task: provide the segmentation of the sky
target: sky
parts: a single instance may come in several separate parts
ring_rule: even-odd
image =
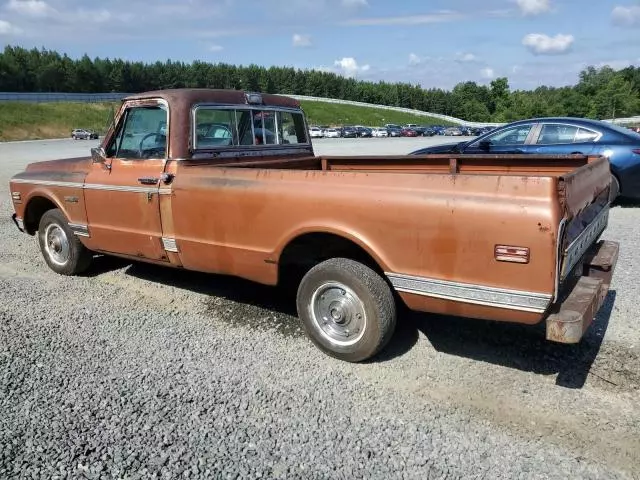
[[[413,83],[426,88],[450,89],[460,82],[473,81],[484,85],[498,77],[507,77],[511,89],[532,89],[541,85],[560,86],[577,84],[579,72],[586,67],[608,65],[617,70],[629,65],[640,66],[640,0],[246,0],[112,0],[108,2],[92,0],[0,0],[0,44],[52,49],[76,59],[87,53],[90,57],[113,58],[149,62],[172,60],[190,62],[197,60],[216,63],[272,65],[324,70],[364,80]]]

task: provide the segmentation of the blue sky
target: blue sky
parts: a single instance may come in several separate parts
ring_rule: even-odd
[[[507,76],[512,89],[530,89],[542,85],[558,86],[576,84],[580,70],[589,65],[609,65],[617,69],[629,65],[640,66],[640,0],[202,0],[112,0],[108,2],[91,0],[0,0],[0,43],[54,49],[74,57],[84,54],[149,62],[171,60],[290,66],[297,68],[316,68],[369,80],[403,81],[430,87],[450,89],[459,82],[474,81],[484,84],[499,76]]]

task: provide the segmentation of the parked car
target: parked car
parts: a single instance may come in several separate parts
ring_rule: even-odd
[[[353,126],[343,126],[341,130],[341,136],[344,138],[355,138],[358,136],[358,132],[356,128]]]
[[[444,144],[427,147],[411,152],[412,155],[436,153],[547,154],[568,154],[603,155],[609,158],[612,177],[611,202],[617,197],[632,199],[640,199],[640,134],[608,122],[583,118],[567,117],[547,117],[529,119],[513,122],[497,128],[470,141]]]
[[[388,132],[386,128],[382,127],[377,127],[372,129],[372,136],[375,137],[388,137]]]
[[[444,135],[449,136],[462,136],[463,134],[461,128],[457,127],[449,127],[444,130]]]
[[[95,131],[86,129],[74,129],[71,133],[71,138],[75,140],[80,139],[98,139],[98,135]]]
[[[391,137],[401,137],[402,135],[402,128],[397,126],[387,126],[388,136]]]
[[[313,127],[309,127],[309,134],[311,138],[322,138],[323,136],[323,131],[322,129],[318,127],[312,126]]]
[[[401,136],[406,137],[416,137],[418,136],[418,132],[415,129],[411,128],[403,128],[401,131]]]
[[[324,136],[327,138],[338,138],[340,137],[340,133],[339,129],[335,128],[327,128],[324,132]]]
[[[316,156],[300,101],[285,96],[217,89],[169,89],[126,96],[102,143],[85,156],[30,163],[9,180],[15,226],[21,231],[36,238],[45,264],[59,275],[77,275],[90,269],[96,255],[114,255],[133,261],[186,270],[235,276],[261,284],[291,288],[303,329],[321,350],[344,361],[363,361],[378,353],[394,335],[398,308],[530,325],[545,322],[547,340],[564,343],[579,343],[604,301],[617,263],[619,244],[601,239],[609,216],[610,169],[606,157],[583,158],[535,156],[533,166],[509,155],[476,157],[465,155],[412,157],[404,155]],[[168,138],[157,131],[166,121]]]
[[[368,138],[372,137],[372,131],[370,128],[359,125],[355,127],[355,128],[357,132],[357,136],[361,138]]]

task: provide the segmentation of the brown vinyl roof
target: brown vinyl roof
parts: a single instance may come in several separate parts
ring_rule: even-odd
[[[177,88],[173,89],[166,89],[144,92],[128,96],[123,100],[136,100],[148,98],[161,98],[171,103],[179,103],[186,102],[187,104],[202,103],[247,104],[245,93],[250,93],[242,90],[200,88]],[[289,97],[272,94],[256,92],[261,94],[265,105],[299,108],[300,104],[299,101]]]

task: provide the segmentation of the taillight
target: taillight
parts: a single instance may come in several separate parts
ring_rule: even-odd
[[[494,250],[494,258],[498,261],[518,263],[529,263],[529,258],[530,252],[528,247],[515,246],[503,245],[495,245]]]

